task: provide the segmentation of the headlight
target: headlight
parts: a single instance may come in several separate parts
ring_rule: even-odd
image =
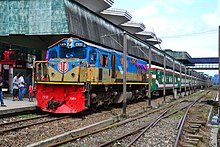
[[[55,75],[55,73],[51,73],[51,77],[54,77]]]
[[[73,79],[75,75],[75,74],[73,72],[71,75]]]

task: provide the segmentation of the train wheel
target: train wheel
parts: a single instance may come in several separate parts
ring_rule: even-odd
[[[109,104],[106,102],[103,104],[104,109],[108,109]]]
[[[95,112],[96,112],[98,107],[97,108],[98,104],[96,103],[92,103],[91,106],[91,110]]]

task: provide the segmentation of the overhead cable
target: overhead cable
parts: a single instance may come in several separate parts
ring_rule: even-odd
[[[206,34],[213,33],[217,32],[217,29],[213,29],[213,30],[204,31],[202,32],[198,32],[186,34],[179,35],[167,36],[163,36],[160,38],[175,38],[186,37],[198,35],[202,34]]]

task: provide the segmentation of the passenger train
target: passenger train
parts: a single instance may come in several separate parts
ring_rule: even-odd
[[[95,110],[99,106],[107,107],[113,103],[120,103],[124,100],[122,95],[123,87],[123,54],[120,52],[90,43],[76,38],[64,38],[48,48],[45,61],[35,61],[33,68],[33,72],[36,89],[37,106],[41,108],[44,111],[55,113],[77,113],[87,109]],[[126,59],[127,95],[128,101],[145,97],[148,95],[149,78],[148,67],[148,61],[143,60],[132,56],[127,55]],[[166,82],[166,90],[171,90],[173,86],[173,70],[166,70],[166,78],[163,77],[163,68],[156,66],[152,66],[151,70],[152,76],[151,92],[154,93],[162,91],[162,85],[164,78]],[[193,76],[181,74],[175,71],[174,73],[175,89],[180,89],[186,87],[190,89],[197,86],[206,86],[207,82],[205,78],[200,78]]]

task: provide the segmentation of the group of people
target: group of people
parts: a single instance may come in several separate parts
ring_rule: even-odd
[[[18,73],[13,79],[13,101],[19,100],[17,101],[23,101],[23,98],[27,90],[26,90],[28,87],[29,95],[29,101],[33,101],[34,91],[33,92],[33,87],[31,83],[31,75],[29,74],[24,81],[24,74],[22,73]]]
[[[31,77],[30,73],[24,80],[24,74],[22,73],[18,73],[13,79],[13,101],[19,100],[17,101],[23,101],[23,96],[24,98],[25,92],[26,94],[28,89],[29,98],[29,101],[33,101],[34,91],[33,87],[31,83]],[[1,107],[6,107],[6,105],[4,104],[2,92],[2,88],[4,80],[3,79],[1,71],[0,74],[0,97]]]

